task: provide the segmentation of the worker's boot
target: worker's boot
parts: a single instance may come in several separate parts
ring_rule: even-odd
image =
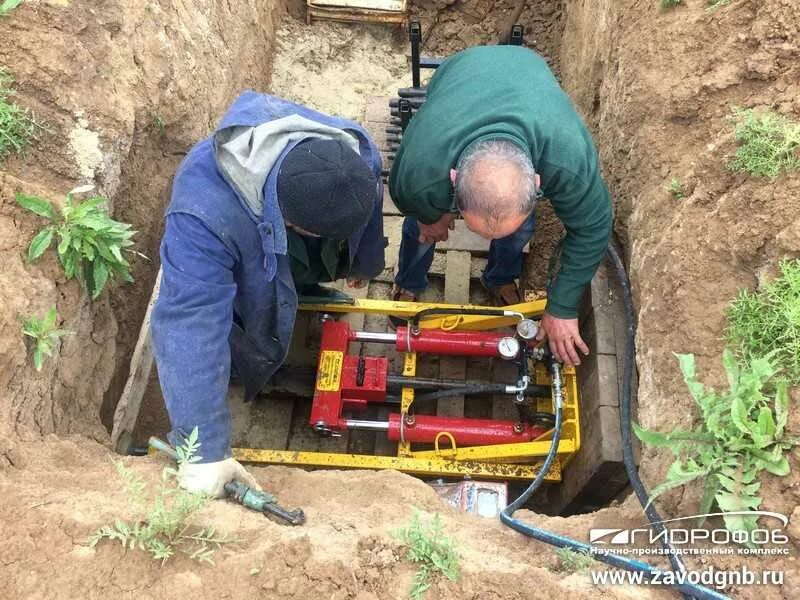
[[[418,302],[418,295],[395,284],[392,290],[392,301],[413,302]],[[400,317],[393,316],[389,316],[389,324],[393,329],[399,326],[406,325],[407,320]]]
[[[492,305],[497,306],[505,306],[522,303],[522,299],[520,291],[516,283],[512,282],[496,287],[488,287],[482,277],[481,282],[489,294]]]

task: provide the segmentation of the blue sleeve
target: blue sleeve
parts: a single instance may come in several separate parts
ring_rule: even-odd
[[[383,193],[384,187],[382,182],[379,178],[377,201],[369,221],[361,237],[356,255],[353,259],[349,276],[369,281],[379,275],[385,267],[385,250],[386,242],[383,232]]]
[[[160,383],[173,430],[169,439],[174,443],[180,443],[179,436],[188,434],[198,426],[201,462],[219,461],[231,455],[231,418],[227,402],[231,360],[229,341],[233,315],[233,303],[236,292],[232,271],[237,260],[222,241],[193,216],[179,213],[168,215],[160,252],[162,267],[162,277],[159,294],[151,317],[151,334]]]

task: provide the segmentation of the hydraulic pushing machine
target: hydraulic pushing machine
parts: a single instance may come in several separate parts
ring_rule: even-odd
[[[562,468],[579,447],[580,439],[577,381],[574,370],[555,362],[548,351],[534,342],[539,325],[534,319],[542,313],[546,302],[541,300],[500,308],[463,305],[412,303],[364,299],[343,303],[301,305],[301,310],[319,311],[323,317],[322,333],[309,426],[323,437],[339,436],[347,430],[365,429],[383,432],[397,444],[397,456],[282,450],[233,449],[236,457],[245,461],[335,467],[394,469],[428,476],[470,476],[503,480],[532,479],[551,446],[555,406],[562,405],[563,427],[556,460],[546,476],[548,481],[560,481]],[[513,382],[471,382],[416,377],[417,358],[427,354],[484,357],[488,360],[507,360],[516,364],[518,376]],[[469,397],[475,394],[504,394],[516,408],[516,420],[481,419],[416,414],[415,408],[425,403],[454,395]],[[345,312],[384,314],[409,320],[392,334],[352,330],[346,322],[334,320],[333,315]],[[403,355],[403,373],[390,373],[386,357],[349,354],[350,345],[366,342],[390,344]],[[390,404],[399,408],[384,421],[358,418],[369,405],[379,403]]]
[[[552,445],[555,407],[562,407],[563,423],[556,456],[545,479],[560,482],[562,468],[579,447],[580,439],[577,380],[573,369],[563,369],[544,348],[534,343],[538,325],[533,319],[544,313],[545,300],[498,308],[476,306],[393,302],[370,299],[327,303],[324,297],[299,306],[301,310],[318,311],[324,319],[309,426],[320,436],[341,436],[346,430],[363,429],[385,432],[389,440],[397,442],[397,456],[273,450],[235,449],[233,454],[243,461],[297,464],[315,466],[391,469],[434,476],[471,476],[492,479],[533,479]],[[488,360],[507,360],[517,364],[517,379],[506,382],[474,382],[416,378],[417,355],[484,357]],[[420,56],[422,33],[420,22],[414,18],[409,23],[412,87],[398,90],[398,98],[390,101],[390,124],[386,129],[390,161],[412,116],[425,102],[427,90],[421,83],[421,69],[436,69],[442,60]],[[478,394],[504,394],[516,408],[516,420],[481,419],[417,414],[416,407],[451,396],[471,396]],[[408,320],[393,333],[353,331],[347,323],[334,320],[333,315],[342,312],[381,314]],[[363,342],[392,344],[404,356],[402,373],[389,373],[387,358],[349,354],[350,345]],[[384,420],[359,419],[370,404],[393,404],[399,409]],[[522,45],[523,28],[515,24],[508,33],[508,44]]]

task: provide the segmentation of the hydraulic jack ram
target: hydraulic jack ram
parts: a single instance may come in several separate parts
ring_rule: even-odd
[[[353,331],[347,323],[327,319],[323,321],[321,347],[313,401],[309,423],[319,435],[339,435],[347,429],[366,429],[386,431],[391,441],[433,443],[445,432],[460,446],[516,443],[534,440],[546,432],[547,428],[520,421],[466,418],[392,413],[387,421],[373,421],[344,418],[344,411],[362,411],[371,403],[387,402],[387,384],[390,379],[395,383],[403,379],[388,374],[388,360],[384,357],[363,357],[346,354],[350,342],[372,342],[392,344],[400,351],[465,356],[491,357],[526,362],[528,340],[498,332],[466,331],[453,332],[398,326],[396,333],[374,333]],[[500,391],[522,397],[528,386],[528,378],[526,374],[516,385],[500,386]],[[451,382],[441,387],[452,387]]]

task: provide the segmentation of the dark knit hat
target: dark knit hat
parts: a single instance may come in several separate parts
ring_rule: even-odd
[[[300,143],[287,153],[281,165],[277,178],[277,195],[284,219],[311,233],[327,238],[341,240],[347,239],[366,224],[371,216],[377,196],[377,179],[362,158],[343,142],[336,140],[313,139]]]

